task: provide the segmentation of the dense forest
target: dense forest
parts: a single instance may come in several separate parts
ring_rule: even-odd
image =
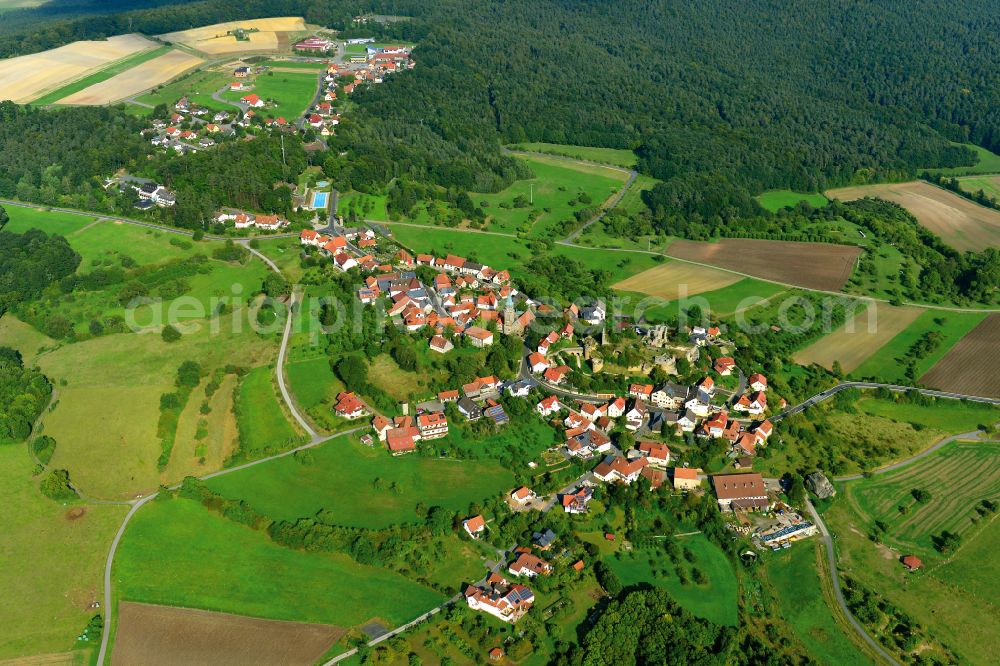
[[[50,236],[36,228],[21,234],[0,231],[0,315],[16,305],[36,298],[49,286],[74,273],[79,265],[81,258],[62,236]],[[4,212],[0,218],[6,217]]]
[[[236,3],[210,0],[67,22],[55,28],[0,39],[0,54],[25,53],[66,41],[136,30],[152,34],[227,19],[268,15],[303,15],[311,22],[342,27],[352,14],[369,10],[413,15],[417,20],[380,28],[389,35],[419,40],[416,71],[362,93],[356,122],[345,126],[338,147],[351,151],[352,181],[383,183],[402,172],[414,178],[471,189],[493,189],[512,178],[512,165],[498,153],[498,142],[536,140],[638,149],[642,170],[665,181],[646,195],[652,210],[729,217],[753,210],[748,195],[774,186],[810,190],[851,182],[912,177],[921,167],[971,164],[975,155],[952,140],[1000,150],[1000,15],[983,3],[961,0],[944,13],[930,0],[882,2],[876,11],[866,3],[755,0],[738,4],[715,0],[700,3],[527,0],[423,3],[411,0],[354,4],[297,0]]]

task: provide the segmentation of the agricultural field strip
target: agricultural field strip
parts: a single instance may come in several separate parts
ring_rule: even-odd
[[[782,281],[759,277],[731,269],[714,266],[700,262],[672,257],[662,252],[632,249],[615,249],[614,252],[641,254],[653,256],[666,256],[672,260],[721,271],[790,288],[803,289],[807,291],[889,304],[890,300],[819,289],[803,287]],[[107,220],[126,223],[185,236],[191,236],[192,232],[177,228],[149,223],[127,218],[59,207],[45,207],[14,200],[0,199],[0,205],[45,210],[83,216],[98,220]],[[903,305],[933,310],[956,312],[991,313],[1000,313],[1000,309],[966,308],[917,303],[904,302]],[[557,240],[556,244],[583,250],[600,252],[606,250]],[[514,235],[493,232],[455,228],[448,231],[463,233],[476,233],[509,237]],[[379,225],[394,225],[422,228],[426,229],[428,225],[394,222],[382,222],[375,220],[364,220]],[[251,241],[254,237],[224,237],[207,234],[203,237],[208,240],[218,240]],[[265,240],[270,240],[297,237],[297,234],[276,234],[267,236]]]
[[[925,383],[944,389],[951,389],[959,391],[971,390],[996,395],[1000,394],[1000,386],[996,366],[987,361],[994,359],[997,334],[1000,329],[1000,315],[995,314],[986,318],[961,339],[929,370],[919,378]]]
[[[134,96],[172,79],[193,68],[204,64],[204,60],[180,50],[172,50],[161,55],[61,99],[56,103],[71,105],[100,105]]]

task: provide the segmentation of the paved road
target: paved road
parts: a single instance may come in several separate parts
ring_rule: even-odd
[[[247,104],[233,102],[222,97],[221,94],[230,90],[228,85],[217,90],[211,94],[212,99],[222,104],[234,107],[244,114],[248,108]]]
[[[904,392],[915,391],[926,396],[954,399],[958,399],[995,405],[1000,405],[1000,399],[990,397],[978,396],[900,385],[850,381],[841,383],[831,388],[821,392],[794,406],[770,418],[773,423],[803,411],[809,407],[829,399],[841,391],[853,388],[864,389],[886,389],[893,392]]]
[[[887,662],[895,666],[899,666],[898,662],[876,641],[866,631],[849,610],[844,597],[836,564],[835,551],[831,535],[822,519],[808,498],[805,501],[807,510],[820,532],[827,554],[827,564],[830,571],[836,599],[838,605],[854,629],[870,648]]]
[[[982,430],[978,430],[950,436],[909,458],[883,467],[872,471],[867,475],[881,475],[901,468],[909,465],[932,454],[947,445],[958,440],[964,440],[977,439],[984,434]],[[855,474],[833,478],[833,480],[839,482],[858,480],[866,477],[866,474]],[[991,442],[996,440],[990,440],[984,439],[978,441]]]
[[[288,312],[284,332],[279,350],[278,361],[276,365],[276,376],[281,394],[290,412],[300,425],[310,436],[313,442],[317,441],[318,435],[299,412],[286,385],[283,372],[287,353],[287,347],[290,336],[294,314],[293,309],[299,296],[294,290],[288,304]]]
[[[82,216],[97,220],[118,222],[184,236],[193,236],[194,231],[183,229],[122,217],[61,207],[48,207],[43,205],[10,200],[0,199],[0,205],[17,207],[29,209],[44,210]],[[204,234],[204,239],[220,241],[231,240],[235,242],[240,242],[254,240],[266,240],[297,237],[296,233],[285,233],[264,236],[244,237],[220,236],[209,234]]]

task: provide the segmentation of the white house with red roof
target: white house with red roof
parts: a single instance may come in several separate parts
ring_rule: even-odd
[[[359,398],[352,392],[341,392],[337,397],[337,403],[334,408],[335,413],[341,417],[349,419],[355,419],[363,416],[366,412],[365,406]]]
[[[528,357],[527,363],[531,372],[536,374],[541,373],[549,369],[550,364],[542,354],[538,352],[532,352]]]
[[[471,326],[465,330],[464,333],[469,339],[472,345],[480,348],[492,345],[494,341],[494,337],[493,333],[483,328],[476,326]]]
[[[732,357],[726,356],[717,358],[714,362],[714,368],[716,372],[722,376],[729,376],[735,367],[735,359]]]
[[[511,499],[520,506],[526,505],[535,500],[537,496],[535,492],[526,486],[522,486],[511,493]]]
[[[537,349],[538,353],[545,355],[554,344],[560,339],[558,333],[553,331],[547,334],[539,343]]]
[[[670,450],[668,446],[662,443],[653,441],[642,441],[637,444],[637,449],[643,454],[650,465],[661,467],[668,467],[670,460]]]
[[[539,402],[536,406],[536,411],[543,416],[549,416],[561,410],[561,406],[557,396],[553,395],[550,395]]]
[[[477,539],[485,532],[486,526],[484,517],[480,514],[467,519],[462,522],[463,527],[470,537]]]
[[[254,108],[260,108],[265,106],[265,103],[257,94],[253,93],[243,97],[242,96],[241,101],[249,107]]]
[[[766,391],[768,387],[766,377],[760,373],[756,373],[749,376],[747,380],[749,388],[753,390],[753,391],[762,392]]]
[[[530,589],[522,585],[512,585],[498,573],[492,573],[481,588],[471,585],[467,587],[464,594],[469,607],[474,610],[485,612],[505,622],[514,623],[527,613],[536,598]]]
[[[626,401],[624,397],[617,397],[607,403],[606,413],[609,418],[619,418],[625,413],[626,407]]]
[[[631,397],[636,398],[640,398],[647,401],[649,400],[653,391],[653,386],[650,384],[640,384],[634,383],[629,386],[628,395]]]
[[[516,560],[509,565],[508,571],[513,575],[521,577],[535,577],[541,575],[547,575],[552,573],[552,566],[544,560],[528,552],[521,552]]]
[[[592,471],[595,477],[605,482],[618,481],[629,485],[639,478],[642,470],[649,463],[645,456],[629,461],[621,457],[609,456]]]
[[[747,413],[753,415],[759,415],[764,413],[767,408],[766,394],[761,391],[749,395],[744,393],[733,406],[734,410]]]

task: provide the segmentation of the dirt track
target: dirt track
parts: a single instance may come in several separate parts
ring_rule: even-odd
[[[1000,315],[994,314],[984,320],[956,344],[948,353],[920,378],[921,383],[941,390],[1000,398],[1000,357],[997,352],[998,342],[1000,338]]]
[[[826,192],[827,197],[848,201],[868,196],[876,197],[895,202],[907,209],[921,224],[957,250],[981,251],[985,247],[1000,248],[1000,212],[981,206],[953,193],[923,181],[914,181],[905,183],[870,185],[836,189]]]
[[[179,666],[189,664],[211,664],[215,666],[272,666],[276,664],[287,666],[312,666],[343,634],[345,630],[334,626],[277,621],[199,610],[126,602],[120,604],[120,619],[111,662],[113,666]]]
[[[680,240],[674,241],[666,251],[668,256],[725,268],[756,277],[808,288],[830,291],[840,291],[853,270],[860,248],[852,246],[830,244],[727,238],[714,243]]]

